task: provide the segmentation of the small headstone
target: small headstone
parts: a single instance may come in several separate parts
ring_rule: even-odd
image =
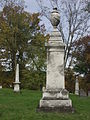
[[[43,85],[42,91],[44,92],[45,91],[45,87]]]
[[[88,96],[90,96],[90,91],[88,91]]]
[[[2,89],[2,85],[0,85],[0,89]]]
[[[82,89],[80,89],[80,97],[86,97],[87,96],[86,92]]]
[[[12,85],[10,85],[10,88],[12,88]]]
[[[75,94],[78,95],[79,95],[79,86],[78,75],[76,76],[75,87]]]

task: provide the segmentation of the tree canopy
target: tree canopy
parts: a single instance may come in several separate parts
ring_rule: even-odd
[[[73,56],[74,69],[75,71],[76,72],[80,74],[84,74],[85,75],[90,74],[90,36],[85,36],[87,37],[84,37],[80,39],[79,40],[74,42],[73,45],[72,44],[74,50],[72,54]]]
[[[45,72],[45,68],[46,52],[44,45],[45,44],[45,40],[48,39],[48,36],[43,33],[45,33],[45,29],[44,25],[40,25],[40,20],[39,13],[35,13],[31,14],[27,12],[24,10],[24,6],[21,5],[17,2],[12,0],[10,1],[6,1],[6,5],[5,3],[3,9],[0,13],[0,65],[2,68],[1,72],[2,71],[8,71],[12,73],[13,75],[13,79],[12,77],[13,81],[15,76],[16,60],[16,56],[17,50],[19,51],[19,55],[20,73],[20,78],[22,81],[25,80],[25,75],[23,75],[24,71],[26,73],[30,81],[30,75],[31,75],[33,79],[33,72],[37,74],[39,72]],[[42,76],[42,81],[44,81],[44,79]],[[38,76],[38,79],[40,79],[40,76]],[[37,85],[39,83],[35,83],[37,87]],[[33,80],[32,81],[33,83]]]

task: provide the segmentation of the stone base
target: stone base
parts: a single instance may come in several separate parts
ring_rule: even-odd
[[[69,98],[69,92],[65,89],[61,89],[57,90],[59,89],[55,90],[49,90],[47,89],[43,91],[43,95],[42,99],[45,100],[68,100]]]
[[[14,92],[20,92],[20,82],[17,82],[19,83],[14,82]]]
[[[39,112],[55,112],[66,113],[70,112],[68,113],[74,113],[75,112],[74,108],[70,107],[38,107],[36,111]]]
[[[72,102],[69,98],[69,94],[67,90],[65,89],[59,89],[61,90],[56,90],[54,91],[50,90],[46,90],[43,92],[43,96],[41,100],[40,101],[38,109],[38,111],[43,111],[48,112],[48,111],[63,112],[74,112],[74,109],[72,107]]]
[[[41,98],[40,103],[40,107],[51,107],[49,108],[58,107],[72,107],[72,102],[69,98],[69,100],[42,100]]]

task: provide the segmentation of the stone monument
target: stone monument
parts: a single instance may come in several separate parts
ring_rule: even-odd
[[[78,95],[79,95],[79,86],[78,75],[76,75],[75,88],[75,94]]]
[[[19,75],[19,61],[18,63],[19,59],[18,61],[19,57],[19,52],[17,52],[16,55],[17,62],[16,67],[16,72],[14,85],[14,92],[20,92],[20,88]]]
[[[90,89],[88,92],[88,96],[90,97]]]
[[[2,89],[2,85],[0,85],[0,89]]]
[[[47,50],[47,64],[46,81],[46,88],[47,89],[43,90],[43,95],[41,100],[40,101],[38,111],[62,111],[60,112],[65,111],[71,111],[71,112],[73,111],[72,106],[72,102],[69,97],[69,92],[65,89],[65,85],[64,70],[64,52],[65,44],[64,44],[62,39],[61,34],[58,30],[57,27],[60,21],[60,15],[58,11],[57,12],[57,8],[54,8],[52,13],[51,14],[51,23],[53,26],[53,32],[52,30],[51,35],[49,41],[48,41],[46,46]]]
[[[81,88],[79,94],[80,97],[87,97],[87,95],[84,89]]]

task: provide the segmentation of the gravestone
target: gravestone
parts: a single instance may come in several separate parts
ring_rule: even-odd
[[[10,85],[10,88],[12,88],[12,85]]]
[[[17,60],[16,71],[15,79],[14,86],[14,92],[20,92],[20,88],[19,75],[19,65],[18,61],[19,57],[19,52],[17,52],[16,55]]]
[[[78,95],[79,95],[79,85],[78,76],[76,76],[75,87],[75,94]]]
[[[2,85],[0,85],[0,89],[2,89]]]
[[[88,91],[88,95],[90,98],[90,91]]]
[[[20,92],[20,88],[19,75],[19,64],[17,64],[16,69],[16,73],[14,85],[14,92]]]
[[[60,16],[58,10],[57,12],[57,8],[54,8],[52,13],[51,14],[51,22],[53,26],[53,31],[51,33],[50,38],[46,45],[47,51],[47,65],[46,82],[46,88],[47,89],[43,90],[43,95],[41,100],[40,101],[38,111],[62,111],[60,112],[65,111],[73,111],[72,106],[72,102],[70,98],[69,97],[69,92],[65,89],[64,66],[64,52],[65,44],[64,44],[62,39],[61,34],[58,30],[57,27],[60,21]]]
[[[81,88],[79,93],[80,97],[86,97],[87,96],[86,92],[82,89]]]
[[[43,85],[42,91],[45,91],[45,87]]]

